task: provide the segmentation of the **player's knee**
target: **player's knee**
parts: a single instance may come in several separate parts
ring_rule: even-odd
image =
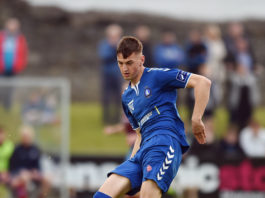
[[[140,195],[141,198],[151,198],[149,197],[156,198],[160,198],[162,196],[162,192],[161,190],[156,183],[152,180],[148,180],[144,182],[141,188]]]
[[[156,198],[161,198],[162,197],[162,193],[159,191],[155,192],[147,191],[141,191],[140,193],[140,197],[143,198],[151,198],[149,197]]]
[[[104,193],[98,191],[94,194],[93,198],[113,198],[109,196]]]

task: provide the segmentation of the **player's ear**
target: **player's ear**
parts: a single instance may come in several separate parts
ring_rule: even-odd
[[[145,61],[145,57],[142,53],[141,57],[141,61],[143,65]]]

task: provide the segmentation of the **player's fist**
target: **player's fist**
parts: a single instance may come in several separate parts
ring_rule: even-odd
[[[192,131],[195,137],[198,142],[198,143],[202,144],[206,143],[205,127],[201,119],[192,119]]]

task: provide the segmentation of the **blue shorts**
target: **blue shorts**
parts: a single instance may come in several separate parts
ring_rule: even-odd
[[[120,165],[114,170],[107,174],[109,176],[114,173],[125,177],[129,179],[131,184],[131,191],[126,194],[133,195],[139,191],[140,191],[141,186],[144,181],[149,179],[155,181],[163,193],[167,192],[170,185],[172,181],[176,175],[181,162],[182,156],[182,152],[180,143],[173,137],[169,135],[156,135],[143,143],[138,151],[134,157],[124,162]]]

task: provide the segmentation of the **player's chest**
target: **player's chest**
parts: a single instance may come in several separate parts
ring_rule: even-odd
[[[159,91],[157,88],[152,85],[146,84],[140,84],[137,86],[131,87],[131,89],[130,90],[126,96],[126,103],[130,112],[133,114],[136,113],[136,114],[145,110],[146,109],[148,109],[150,105],[151,105],[158,99]]]

